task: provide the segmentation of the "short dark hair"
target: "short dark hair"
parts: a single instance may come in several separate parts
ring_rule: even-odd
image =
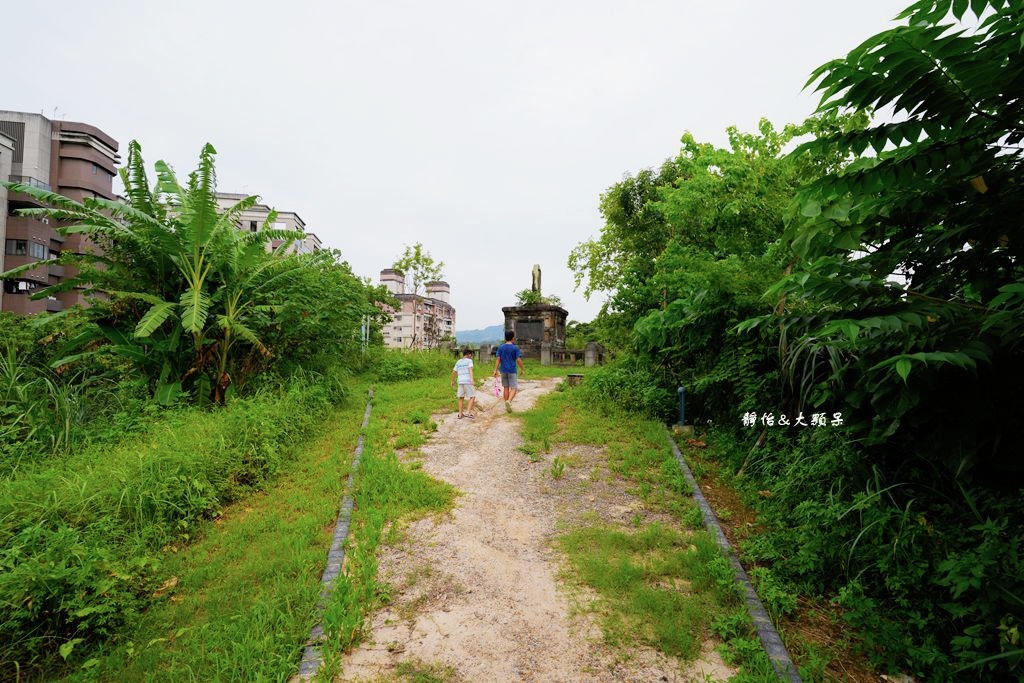
[[[511,341],[515,336],[515,334],[513,330],[506,330],[504,334],[504,337],[505,341]]]
[[[474,351],[472,349],[468,348],[464,348],[462,351],[462,355],[465,356],[469,356],[473,355]]]

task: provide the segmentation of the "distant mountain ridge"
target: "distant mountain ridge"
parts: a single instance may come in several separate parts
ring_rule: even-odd
[[[456,339],[458,344],[471,343],[486,343],[499,342],[503,341],[504,335],[504,325],[495,325],[480,329],[461,331],[456,330]]]

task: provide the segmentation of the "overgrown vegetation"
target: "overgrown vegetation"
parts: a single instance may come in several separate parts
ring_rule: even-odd
[[[753,135],[731,128],[725,150],[684,135],[678,156],[617,183],[601,198],[605,229],[569,256],[579,284],[611,295],[599,319],[572,327],[571,336],[628,350],[572,393],[598,416],[574,421],[575,404],[562,396],[558,423],[545,408],[526,415],[527,453],[540,458],[557,438],[610,445],[612,471],[631,478],[646,499],[681,500],[678,473],[661,452],[600,418],[625,408],[663,419],[674,415],[677,385],[688,387],[688,416],[706,426],[712,449],[758,505],[764,531],[743,546],[775,613],[791,610],[790,589],[837,601],[879,669],[931,680],[1021,678],[1022,666],[1024,491],[1019,461],[1024,291],[1020,234],[1024,4],[1019,0],[920,0],[901,15],[901,25],[872,38],[812,75],[824,101],[813,119],[778,130],[766,120]],[[165,555],[203,536],[231,503],[249,498],[292,467],[297,447],[350,392],[352,373],[370,364],[376,381],[405,381],[429,397],[402,421],[372,428],[349,571],[328,610],[329,658],[358,638],[365,606],[379,597],[372,554],[402,512],[442,508],[450,494],[398,463],[388,450],[421,444],[433,401],[451,400],[411,380],[447,376],[452,358],[361,350],[361,325],[378,341],[386,293],[359,280],[337,254],[288,255],[287,244],[301,236],[272,229],[239,232],[233,223],[255,196],[222,211],[217,206],[213,148],[207,145],[185,185],[160,161],[151,186],[137,143],[131,143],[123,176],[127,203],[88,197],[79,203],[31,186],[4,184],[51,207],[32,211],[56,220],[61,233],[84,232],[103,252],[61,255],[57,263],[78,269],[63,285],[99,294],[90,309],[28,321],[0,315],[0,666],[4,676],[42,677],[134,665],[159,678],[185,642],[196,643],[195,677],[230,677],[260,652],[270,679],[286,670],[314,596],[309,567],[262,565],[299,580],[296,595],[253,598],[247,616],[203,607],[240,627],[221,636],[153,610],[146,643],[122,639],[154,603],[172,611],[170,580],[186,567]],[[655,528],[633,533],[595,529],[587,540],[631,550],[613,562],[642,583],[651,568],[641,554],[675,546],[672,534]],[[842,414],[842,424],[814,429],[768,423],[823,411]],[[741,617],[725,615],[715,628],[739,644],[746,637]],[[893,121],[871,124],[872,109],[894,109]],[[553,479],[572,469],[571,459],[551,462]],[[692,509],[678,502],[679,518],[693,520]]]
[[[299,446],[349,394],[354,375],[375,357],[389,365],[379,349],[384,292],[359,280],[335,253],[289,254],[288,242],[301,236],[270,228],[251,233],[238,230],[234,219],[257,200],[253,196],[223,211],[217,206],[212,146],[204,147],[199,167],[182,187],[167,164],[157,162],[157,182],[150,188],[138,144],[132,142],[123,175],[127,204],[90,197],[78,202],[35,188],[7,184],[51,207],[31,211],[57,220],[60,233],[85,232],[103,251],[61,255],[60,262],[79,269],[62,286],[78,286],[96,294],[89,309],[30,319],[0,315],[0,632],[0,666],[8,677],[49,677],[65,667],[99,667],[111,657],[133,661],[151,646],[123,644],[124,633],[170,589],[163,567],[169,551],[187,546],[226,506],[260,492],[293,464]],[[252,608],[291,635],[310,626],[302,607],[279,610],[258,598]],[[292,642],[266,663],[272,667],[287,666],[297,644]],[[203,666],[234,666],[232,658],[203,650],[213,658]],[[153,637],[179,642],[190,638],[183,632]],[[416,373],[432,367],[438,361],[423,359]],[[267,251],[271,240],[283,240],[281,249]],[[365,327],[369,327],[370,349],[363,350]],[[269,647],[257,637],[252,648]]]
[[[180,408],[146,420],[146,431],[113,447],[106,444],[28,468],[0,485],[2,553],[0,557],[0,668],[4,678],[105,680],[112,676],[176,681],[185,669],[202,680],[242,677],[284,680],[292,675],[315,620],[324,560],[365,403],[366,380],[336,381],[307,371],[276,387],[269,386],[218,411]],[[447,508],[453,497],[451,488],[398,461],[393,452],[398,444],[437,428],[423,417],[451,401],[444,378],[451,364],[447,354],[420,354],[418,367],[428,378],[377,386],[374,410],[366,433],[345,573],[336,581],[324,613],[326,669],[340,661],[340,653],[363,638],[364,617],[388,592],[376,581],[376,545],[394,537],[404,516]]]
[[[569,261],[587,290],[612,292],[596,326],[631,352],[586,382],[625,406],[663,416],[677,385],[687,386],[689,419],[717,424],[707,439],[730,445],[721,456],[762,495],[759,506],[767,532],[746,548],[747,559],[771,567],[772,575],[811,594],[836,598],[864,637],[864,649],[882,671],[908,673],[928,680],[1017,678],[1021,673],[1022,569],[1019,558],[1024,492],[1018,455],[1024,446],[1016,417],[1024,407],[1016,386],[1024,361],[1020,342],[1024,286],[1020,240],[1015,231],[1024,198],[1019,181],[1024,120],[1019,92],[1024,83],[1024,7],[1019,0],[920,0],[900,15],[901,25],[869,39],[846,56],[822,66],[810,79],[824,96],[816,118],[778,133],[764,122],[758,135],[744,136],[730,128],[730,150],[718,150],[685,136],[679,157],[616,184],[601,200],[606,223],[600,238],[578,246]],[[822,411],[831,419],[826,429],[793,426]],[[893,109],[892,122],[870,123],[872,109]],[[813,137],[785,155],[782,149],[805,133]],[[743,414],[754,415],[754,427],[742,427]]]
[[[325,344],[332,344],[331,362],[352,361],[362,323],[378,327],[384,315],[376,303],[390,299],[380,288],[371,288],[355,277],[336,252],[291,253],[291,246],[305,235],[273,228],[276,214],[272,213],[258,232],[238,230],[237,220],[259,200],[252,195],[221,211],[218,204],[213,146],[203,146],[198,167],[183,186],[165,161],[155,163],[157,181],[151,187],[138,142],[131,141],[125,167],[120,170],[127,202],[88,197],[79,202],[39,188],[4,182],[8,188],[31,196],[44,207],[20,210],[24,214],[48,217],[62,235],[82,233],[102,249],[79,254],[67,250],[55,259],[30,263],[3,274],[9,278],[27,269],[50,263],[73,266],[76,274],[33,295],[36,299],[74,286],[96,295],[83,315],[88,322],[74,337],[63,340],[61,356],[51,362],[55,368],[73,367],[82,359],[100,357],[124,359],[146,382],[159,403],[169,405],[183,399],[221,404],[236,390],[262,371],[312,363]]]
[[[24,469],[0,483],[0,632],[0,659],[7,674],[31,675],[53,668],[58,654],[70,662],[82,662],[78,654],[116,634],[144,610],[167,578],[161,571],[161,559],[168,548],[190,541],[204,522],[220,515],[225,506],[258,490],[275,477],[340,396],[332,390],[333,383],[309,374],[234,403],[228,409],[211,413],[189,409],[166,412],[148,422],[148,429],[114,446],[104,444]]]

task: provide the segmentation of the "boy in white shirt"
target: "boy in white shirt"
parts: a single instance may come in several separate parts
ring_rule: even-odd
[[[468,411],[464,414],[469,418],[474,418],[473,410],[475,403],[475,384],[473,376],[473,364],[472,357],[474,352],[470,349],[464,349],[461,357],[455,364],[451,374],[451,385],[455,387],[456,377],[458,384],[457,394],[458,404],[458,419],[464,418],[463,403],[465,398],[469,398]]]

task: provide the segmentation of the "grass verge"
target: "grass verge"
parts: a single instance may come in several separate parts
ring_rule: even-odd
[[[201,526],[198,541],[186,547],[166,546],[161,573],[166,578],[156,592],[158,602],[109,643],[104,654],[88,661],[69,680],[147,680],[151,681],[214,680],[287,680],[293,673],[315,617],[321,573],[365,405],[366,385],[355,387],[352,400],[325,420],[325,429],[282,472],[271,488],[226,507],[218,518]]]
[[[567,561],[567,581],[586,587],[598,597],[587,606],[599,619],[606,642],[627,651],[639,642],[688,662],[698,656],[706,639],[717,637],[723,641],[720,651],[725,661],[740,670],[735,681],[768,681],[776,678],[746,611],[730,563],[704,529],[699,512],[673,454],[663,424],[612,410],[597,410],[583,393],[566,387],[539,400],[533,410],[517,414],[523,423],[524,453],[558,453],[571,444],[602,447],[609,474],[623,481],[627,492],[640,499],[645,507],[671,521],[642,523],[639,514],[627,522],[613,524],[585,516],[555,541]],[[566,468],[574,465],[571,457],[558,459]]]
[[[323,665],[318,673],[318,680],[330,680],[340,672],[342,655],[360,642],[365,636],[366,617],[375,608],[388,600],[388,587],[378,580],[376,554],[379,544],[395,542],[403,522],[450,509],[456,494],[454,487],[429,477],[421,470],[399,458],[395,449],[414,449],[426,442],[426,436],[437,427],[427,416],[450,407],[452,399],[446,376],[376,386],[371,422],[366,431],[361,465],[356,487],[352,531],[346,547],[346,561],[342,574],[333,587],[324,615],[325,639],[321,646]]]
[[[282,471],[272,487],[224,508],[217,520],[200,525],[190,546],[166,546],[156,603],[113,638],[100,653],[66,675],[68,680],[146,680],[150,681],[265,680],[287,681],[294,674],[311,629],[317,621],[321,576],[365,406],[366,384],[353,389],[353,401],[332,414],[322,433],[299,451],[301,455]],[[394,453],[395,443],[422,442],[435,425],[424,418],[450,400],[446,377],[378,385],[354,493],[356,502],[343,572],[332,588],[322,619],[327,637],[321,646],[324,663],[317,677],[326,681],[338,672],[341,654],[363,638],[366,613],[387,597],[387,589],[376,581],[376,548],[395,534],[401,519],[449,508],[455,491],[400,462]]]

